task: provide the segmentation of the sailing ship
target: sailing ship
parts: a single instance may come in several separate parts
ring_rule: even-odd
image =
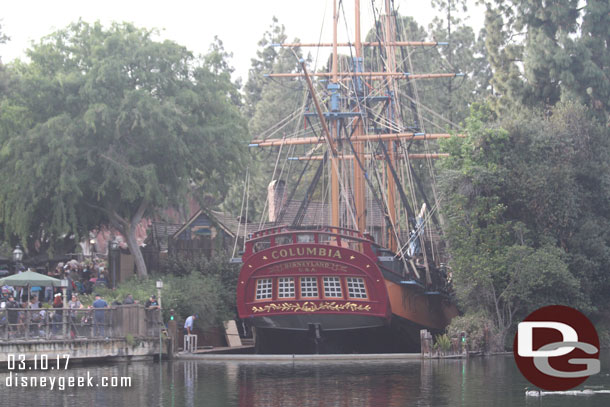
[[[360,36],[360,3],[355,1],[355,42],[339,43],[337,37],[338,12],[336,0],[333,7],[333,42],[325,44],[279,44],[284,47],[332,46],[331,72],[308,72],[307,61],[299,60],[300,72],[268,75],[272,77],[301,78],[307,86],[309,99],[305,115],[312,134],[290,138],[253,140],[251,148],[298,145],[321,145],[325,151],[322,155],[307,154],[291,160],[318,163],[318,168],[301,202],[288,199],[283,180],[274,180],[269,186],[269,226],[249,234],[245,242],[237,290],[238,316],[254,329],[257,352],[284,353],[419,352],[420,329],[442,332],[458,311],[451,297],[450,275],[444,264],[438,203],[428,201],[427,195],[436,196],[433,183],[426,184],[416,176],[410,161],[421,159],[428,161],[443,155],[427,152],[411,153],[413,142],[447,138],[451,135],[424,133],[419,124],[403,125],[398,108],[399,80],[452,77],[458,74],[410,74],[397,71],[396,54],[398,48],[437,46],[438,42],[419,42],[401,41],[395,38],[395,17],[390,0],[385,1],[385,14],[377,27],[384,27],[376,42],[362,42]],[[316,187],[325,170],[329,176],[329,203],[311,202]],[[382,68],[367,72],[363,50],[369,47],[384,55]],[[350,69],[340,69],[339,47],[348,49],[353,56]]]

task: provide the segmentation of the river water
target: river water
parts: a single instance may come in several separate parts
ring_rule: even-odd
[[[610,406],[610,394],[598,394],[587,396],[559,396],[525,397],[525,387],[532,387],[520,374],[511,356],[498,356],[465,360],[412,360],[389,362],[358,361],[355,354],[355,360],[348,362],[227,362],[181,361],[157,363],[149,362],[124,363],[100,366],[60,366],[60,370],[26,370],[0,371],[0,405],[13,407],[62,406],[110,407],[131,406],[173,406],[180,407],[205,406],[401,406]],[[610,390],[610,354],[602,352],[602,372],[589,378],[583,385],[598,390]],[[14,387],[24,377],[31,382],[33,376],[40,380],[43,375],[55,379],[54,388],[47,382],[45,387]],[[113,378],[128,377],[132,380],[130,388],[102,387],[102,377],[112,386]],[[70,376],[81,376],[94,387],[70,388],[68,380]],[[64,381],[64,389],[59,388],[61,376]],[[7,387],[7,380],[12,380],[13,387]]]

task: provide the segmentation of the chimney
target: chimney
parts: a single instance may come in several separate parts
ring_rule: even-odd
[[[269,222],[276,222],[278,219],[281,211],[286,203],[285,188],[285,182],[282,180],[273,180],[268,186],[269,217]]]

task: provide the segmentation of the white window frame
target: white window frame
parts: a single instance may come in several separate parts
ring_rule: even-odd
[[[341,282],[341,278],[337,276],[323,276],[324,296],[326,298],[343,298],[343,290]],[[327,282],[333,284],[327,284]]]
[[[280,299],[292,299],[296,298],[296,286],[294,277],[277,277],[277,291],[278,289],[277,298]],[[290,295],[285,295],[287,291]]]
[[[299,278],[300,297],[303,298],[319,298],[319,290],[318,281],[317,277],[313,276],[303,276]],[[304,295],[304,283],[313,282],[315,283],[315,295]],[[305,287],[308,288],[310,287]]]
[[[359,299],[364,300],[368,299],[368,292],[366,286],[365,279],[361,277],[346,277],[346,282],[348,294],[348,298],[353,299]],[[364,293],[361,292],[364,291]]]
[[[260,301],[271,300],[273,297],[273,278],[260,278],[256,280],[255,300]]]

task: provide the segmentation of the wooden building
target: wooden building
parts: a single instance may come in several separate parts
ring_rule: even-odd
[[[172,256],[191,258],[199,256],[202,254],[209,258],[219,251],[230,251],[234,248],[235,239],[239,232],[240,242],[243,241],[243,235],[255,231],[257,225],[251,224],[250,225],[240,224],[237,218],[232,215],[217,211],[201,209],[168,239],[168,254]]]

